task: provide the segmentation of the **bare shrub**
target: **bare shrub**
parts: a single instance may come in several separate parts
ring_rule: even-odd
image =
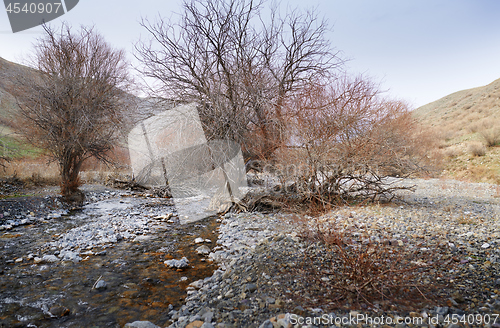
[[[128,81],[127,68],[124,52],[112,49],[92,28],[83,27],[75,34],[69,25],[63,25],[59,31],[48,26],[44,26],[45,36],[39,39],[35,47],[33,62],[34,70],[19,77],[11,91],[16,97],[19,103],[17,127],[31,144],[47,150],[59,165],[61,178],[61,191],[64,196],[69,196],[74,193],[78,193],[79,179],[78,175],[83,163],[87,158],[94,157],[104,161],[108,159],[108,153],[118,139],[117,129],[122,121],[122,111],[129,105],[123,101],[123,91],[119,88],[126,88]]]
[[[486,150],[485,145],[481,142],[470,142],[468,145],[468,150],[471,155],[476,156],[483,156],[486,154]]]
[[[445,261],[439,253],[422,252],[417,248],[411,248],[404,245],[399,245],[397,241],[383,240],[374,241],[369,236],[359,232],[355,227],[348,227],[331,221],[312,224],[303,224],[301,236],[311,243],[315,243],[315,247],[308,247],[304,253],[303,265],[296,274],[297,279],[306,279],[311,284],[320,286],[317,295],[310,295],[310,299],[316,297],[329,300],[327,306],[333,309],[340,307],[344,304],[354,305],[367,304],[391,304],[415,306],[418,302],[432,303],[437,286],[423,283],[425,279],[436,281],[433,273],[436,266],[442,268],[450,265],[452,261]],[[309,288],[311,294],[317,288]],[[302,299],[302,294],[296,296]],[[306,304],[309,299],[304,299]]]
[[[360,77],[355,79],[345,78],[328,87],[311,85],[289,103],[287,130],[290,144],[295,145],[280,152],[279,162],[293,164],[298,168],[292,175],[288,173],[287,180],[291,180],[297,190],[307,201],[318,202],[324,205],[347,201],[353,197],[374,198],[393,198],[395,190],[403,189],[395,184],[395,180],[385,179],[389,176],[403,177],[424,169],[423,164],[429,154],[426,146],[430,141],[428,136],[420,130],[411,115],[406,104],[398,101],[389,101],[381,98],[375,85],[369,81]]]
[[[450,147],[445,148],[443,152],[445,157],[452,158],[456,157],[462,154],[462,150],[455,146],[450,146]]]
[[[479,132],[485,142],[487,147],[492,147],[497,145],[500,144],[500,128],[494,127],[491,128],[482,130]]]

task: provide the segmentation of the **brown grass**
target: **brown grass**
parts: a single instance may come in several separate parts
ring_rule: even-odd
[[[475,141],[477,142],[470,142],[468,145],[468,149],[469,153],[473,156],[484,156],[486,153],[486,149],[483,143],[479,142]]]
[[[14,159],[9,162],[5,163],[5,168],[0,168],[0,178],[15,177],[27,184],[27,186],[41,186],[48,185],[55,186],[60,185],[61,181],[59,173],[59,166],[54,162],[49,162],[49,158],[37,158],[33,159],[27,158]],[[131,176],[127,165],[117,167],[109,166],[95,162],[91,162],[86,166],[86,170],[80,172],[79,178],[81,183],[90,184],[106,184],[110,181],[115,179],[122,180],[128,180]]]
[[[453,146],[451,146],[443,150],[443,155],[448,158],[453,158],[458,156],[462,154],[463,153],[461,149],[459,147]]]
[[[46,185],[57,185],[60,183],[59,172],[57,164],[53,162],[49,163],[47,158],[41,158],[35,159],[23,158],[21,159],[14,159],[7,163],[6,164],[4,169],[0,171],[0,177],[10,177],[14,176],[26,183],[37,186]]]

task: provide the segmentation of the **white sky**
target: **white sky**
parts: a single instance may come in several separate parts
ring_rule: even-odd
[[[387,90],[391,97],[406,100],[416,108],[456,91],[488,84],[500,77],[500,1],[496,0],[311,0],[307,1],[293,0],[283,2],[293,7],[317,6],[320,14],[325,16],[333,26],[333,31],[329,36],[332,43],[349,61],[346,68],[354,74],[363,73],[381,83],[382,89]],[[80,0],[79,4],[67,14],[51,22],[55,25],[67,20],[74,28],[80,25],[93,25],[114,47],[126,49],[131,60],[133,45],[141,36],[150,37],[138,23],[141,17],[153,18],[159,14],[165,18],[180,10],[180,0],[120,0]],[[42,34],[40,27],[12,34],[5,9],[0,8],[0,56],[8,60],[21,63],[31,51],[33,42]]]

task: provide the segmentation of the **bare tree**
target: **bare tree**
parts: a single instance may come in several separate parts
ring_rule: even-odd
[[[48,151],[59,164],[62,181],[61,191],[68,199],[74,195],[83,195],[78,191],[79,182],[78,175],[83,162],[90,157],[107,161],[107,152],[112,149],[118,136],[116,131],[122,120],[122,106],[127,105],[122,100],[128,80],[124,51],[114,49],[92,28],[83,27],[77,32],[73,32],[69,25],[63,24],[59,30],[44,25],[45,36],[39,39],[35,47],[33,59],[33,72],[20,76],[12,91],[19,103],[18,126],[29,142]]]
[[[267,157],[280,146],[283,140],[282,110],[285,98],[300,89],[311,80],[318,81],[328,76],[343,62],[333,51],[326,37],[328,26],[326,20],[320,20],[314,10],[303,13],[295,10],[281,17],[277,5],[267,8],[268,15],[264,15],[266,0],[184,0],[183,12],[176,21],[160,18],[154,22],[143,20],[142,25],[151,35],[151,40],[136,44],[137,58],[143,63],[142,72],[160,84],[156,91],[165,97],[188,101],[197,101],[200,105],[199,111],[208,139],[231,139],[241,144],[247,158],[259,154]]]

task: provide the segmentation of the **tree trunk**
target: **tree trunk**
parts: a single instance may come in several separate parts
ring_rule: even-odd
[[[79,203],[83,202],[84,195],[78,188],[80,185],[79,177],[79,173],[83,160],[81,160],[81,156],[74,155],[70,155],[60,162],[61,176],[62,179],[61,184],[61,193],[64,199],[68,202],[75,203]]]

